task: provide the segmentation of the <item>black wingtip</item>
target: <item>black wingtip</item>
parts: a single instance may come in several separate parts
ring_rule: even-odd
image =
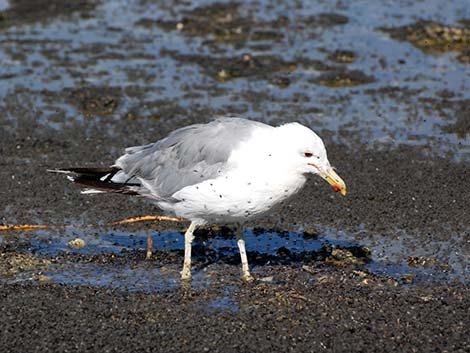
[[[75,167],[71,168],[49,169],[48,172],[66,174],[69,179],[80,187],[90,189],[102,191],[102,192],[117,193],[132,195],[137,195],[138,193],[131,188],[135,184],[116,183],[111,180],[120,169],[116,167],[101,167],[97,168],[87,167]]]
[[[121,169],[117,167],[96,167],[98,168],[90,167],[73,167],[69,168],[64,168],[50,169],[46,170],[49,172],[56,173],[74,173],[82,175],[87,175],[91,176],[102,177],[108,174],[113,174],[117,173]]]
[[[138,193],[125,184],[111,182],[106,180],[102,181],[98,179],[91,179],[86,176],[79,176],[73,180],[73,182],[83,188],[96,190],[111,193],[117,193],[131,195],[138,195]]]

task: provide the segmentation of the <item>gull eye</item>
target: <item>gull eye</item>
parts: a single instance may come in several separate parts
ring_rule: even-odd
[[[313,154],[309,152],[305,152],[304,155],[305,157],[309,158],[313,156]]]

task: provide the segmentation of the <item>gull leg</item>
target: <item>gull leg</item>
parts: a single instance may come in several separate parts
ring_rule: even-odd
[[[151,259],[153,252],[153,239],[150,233],[149,235],[148,233],[147,238],[147,243],[146,258],[147,260]]]
[[[185,247],[184,262],[183,269],[181,272],[181,279],[184,280],[189,280],[191,277],[191,252],[192,242],[194,238],[194,237],[193,233],[196,227],[195,223],[193,221],[185,233]]]
[[[237,229],[236,233],[237,237],[237,242],[239,249],[241,258],[242,268],[242,279],[245,281],[249,282],[254,280],[254,279],[251,275],[249,269],[247,257],[245,246],[245,240],[240,226],[238,226]]]
[[[136,217],[128,218],[115,222],[110,223],[109,225],[120,225],[133,224],[138,222],[153,221],[165,221],[182,222],[183,220],[178,218],[161,215],[162,216],[154,216],[147,215],[141,216]],[[146,259],[148,260],[152,258],[153,252],[153,239],[151,235],[147,233],[147,238]],[[3,229],[0,225],[0,231]]]

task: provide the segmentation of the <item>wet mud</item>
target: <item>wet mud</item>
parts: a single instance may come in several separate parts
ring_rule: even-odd
[[[43,224],[43,229],[8,229],[0,231],[0,269],[1,351],[18,352],[103,350],[112,352],[249,351],[313,351],[350,352],[433,351],[466,352],[470,350],[468,313],[470,305],[470,195],[467,184],[470,179],[470,77],[468,69],[468,16],[464,1],[450,0],[442,12],[437,1],[382,3],[371,1],[336,4],[304,2],[175,2],[171,4],[144,0],[52,1],[0,1],[0,225]],[[247,250],[255,282],[247,285],[241,281],[238,250],[231,226],[219,225],[199,230],[196,235],[192,284],[179,282],[183,253],[183,232],[189,223],[165,221],[115,225],[123,218],[162,213],[146,200],[118,195],[83,195],[63,177],[46,173],[49,168],[80,166],[110,166],[126,147],[155,141],[177,128],[193,123],[203,123],[221,115],[236,115],[273,124],[298,121],[313,128],[324,139],[330,160],[348,185],[348,196],[340,197],[318,178],[310,177],[304,189],[273,215],[246,224]],[[153,255],[146,259],[148,237],[153,241]]]
[[[38,286],[24,285],[12,285],[2,288],[1,304],[2,318],[0,325],[3,332],[8,332],[8,339],[3,342],[4,349],[13,352],[21,351],[17,347],[24,347],[25,335],[35,343],[27,351],[38,352],[50,349],[77,351],[100,349],[111,351],[158,351],[231,352],[248,351],[267,352],[288,347],[296,351],[309,351],[316,350],[354,352],[382,350],[380,351],[444,351],[463,352],[468,351],[467,309],[470,303],[465,289],[436,286],[418,289],[410,287],[405,291],[380,279],[370,279],[349,271],[338,271],[327,275],[286,269],[277,284],[261,283],[240,287],[229,293],[216,285],[208,290],[194,291],[181,289],[161,295],[142,292],[126,292],[105,288],[76,287],[42,284]],[[14,332],[8,331],[12,326],[17,328]]]

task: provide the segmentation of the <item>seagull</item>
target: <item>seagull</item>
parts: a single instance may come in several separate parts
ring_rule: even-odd
[[[68,168],[51,170],[52,172],[65,173],[69,179],[85,189],[82,193],[117,193],[142,196],[151,200],[167,215],[186,219],[191,222],[184,236],[185,243],[184,262],[180,279],[188,281],[191,277],[191,250],[195,229],[206,224],[235,224],[237,241],[242,265],[242,279],[252,281],[245,248],[245,241],[241,227],[245,222],[266,215],[301,190],[310,174],[318,175],[329,183],[339,194],[346,195],[346,185],[331,166],[322,139],[309,128],[295,122],[274,127],[260,122],[233,117],[217,119],[205,124],[196,124],[177,129],[161,140],[146,145],[130,147],[108,168]]]

